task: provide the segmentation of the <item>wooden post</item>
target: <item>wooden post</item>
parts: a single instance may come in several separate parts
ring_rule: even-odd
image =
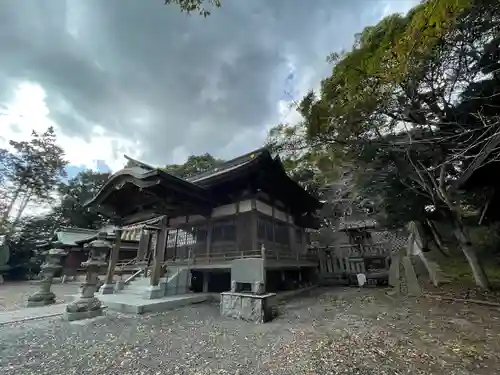
[[[160,277],[164,277],[166,273],[166,262],[165,262],[167,254],[168,244],[168,239],[170,231],[169,232],[168,225],[168,220],[167,222],[167,226],[165,238],[165,245],[163,249],[162,259],[162,263],[160,269]]]
[[[167,224],[167,220],[165,216],[159,223],[160,229],[158,235],[154,252],[153,269],[150,280],[150,286],[157,286],[159,283],[159,279],[161,276],[161,268],[163,265],[163,256],[164,256],[167,237],[168,231]]]
[[[251,201],[252,217],[250,228],[251,234],[252,250],[258,250],[258,231],[257,227],[258,213],[256,205],[256,201],[254,197]]]
[[[174,247],[174,261],[177,261],[177,248],[179,233],[179,228],[176,228],[175,240]]]
[[[121,245],[121,239],[122,231],[121,229],[117,229],[116,231],[115,229],[115,242],[111,252],[106,278],[106,284],[112,284],[113,282],[114,271],[115,271],[116,264],[119,258],[119,253]]]
[[[235,205],[235,212],[236,210],[234,222],[235,226],[235,231],[236,231],[235,235],[236,247],[236,251],[240,251],[240,257],[243,258],[243,251],[240,245],[240,219],[240,203],[238,200]],[[239,198],[237,199],[242,199],[240,198]]]
[[[110,254],[107,272],[105,282],[99,290],[100,294],[112,294],[114,291],[114,287],[113,282],[116,264],[119,258],[119,253],[121,245],[121,240],[122,230],[118,228],[115,232],[115,241]]]
[[[147,230],[143,228],[141,231],[140,239],[139,240],[137,256],[137,261],[140,262],[144,261],[144,259],[146,255],[148,249],[149,241],[150,234],[149,234],[148,230]]]
[[[206,255],[208,260],[210,260],[210,256],[212,243],[213,227],[213,224],[211,215],[210,215],[207,220],[207,228],[206,247]]]

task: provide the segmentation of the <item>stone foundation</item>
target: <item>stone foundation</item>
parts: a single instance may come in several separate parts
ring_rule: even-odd
[[[71,312],[65,311],[63,317],[64,320],[68,321],[72,321],[95,318],[103,315],[103,311],[100,307],[99,309],[86,311]]]
[[[221,297],[220,308],[222,316],[234,318],[257,323],[264,323],[273,319],[276,315],[276,294],[270,293],[259,295],[246,293],[230,292],[222,292]]]

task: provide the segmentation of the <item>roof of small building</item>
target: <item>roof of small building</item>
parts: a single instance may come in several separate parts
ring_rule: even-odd
[[[96,231],[94,230],[81,228],[61,227],[54,233],[54,235],[51,242],[56,242],[60,243],[60,245],[68,247],[74,247],[78,246],[77,242],[86,239],[95,235]]]

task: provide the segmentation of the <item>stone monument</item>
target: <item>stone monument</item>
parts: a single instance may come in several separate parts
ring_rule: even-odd
[[[99,233],[97,239],[88,244],[90,251],[88,261],[81,263],[86,270],[86,278],[82,286],[80,298],[75,301],[67,305],[64,316],[65,319],[71,321],[96,317],[102,315],[102,305],[99,299],[94,296],[99,286],[98,272],[107,266],[106,257],[111,247],[110,243],[106,241],[107,233]]]
[[[54,248],[44,252],[45,258],[43,263],[41,266],[41,273],[40,271],[41,278],[39,282],[40,287],[37,292],[29,297],[27,305],[29,307],[35,307],[47,305],[55,303],[56,295],[51,291],[51,287],[56,271],[62,268],[61,261],[62,257],[66,255],[66,251],[57,247],[60,244],[54,243]]]
[[[222,316],[235,318],[256,323],[264,323],[273,319],[276,314],[275,297],[276,293],[266,293],[265,288],[265,259],[261,258],[249,258],[245,259],[237,259],[232,262],[231,275],[232,280],[231,285],[231,291],[221,293],[221,299],[220,308]],[[245,289],[245,286],[250,287]],[[245,290],[250,288],[250,291]]]

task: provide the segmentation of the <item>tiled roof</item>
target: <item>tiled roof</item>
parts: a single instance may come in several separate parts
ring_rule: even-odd
[[[234,159],[230,160],[204,172],[199,173],[187,178],[187,181],[197,184],[209,178],[224,174],[231,171],[239,168],[251,162],[264,155],[268,155],[270,156],[269,152],[266,148],[262,148],[250,152],[244,155],[238,157]]]
[[[78,246],[77,241],[81,241],[91,237],[95,236],[98,231],[80,228],[74,228],[62,227],[57,231],[55,233],[56,241],[61,243],[64,246]]]

